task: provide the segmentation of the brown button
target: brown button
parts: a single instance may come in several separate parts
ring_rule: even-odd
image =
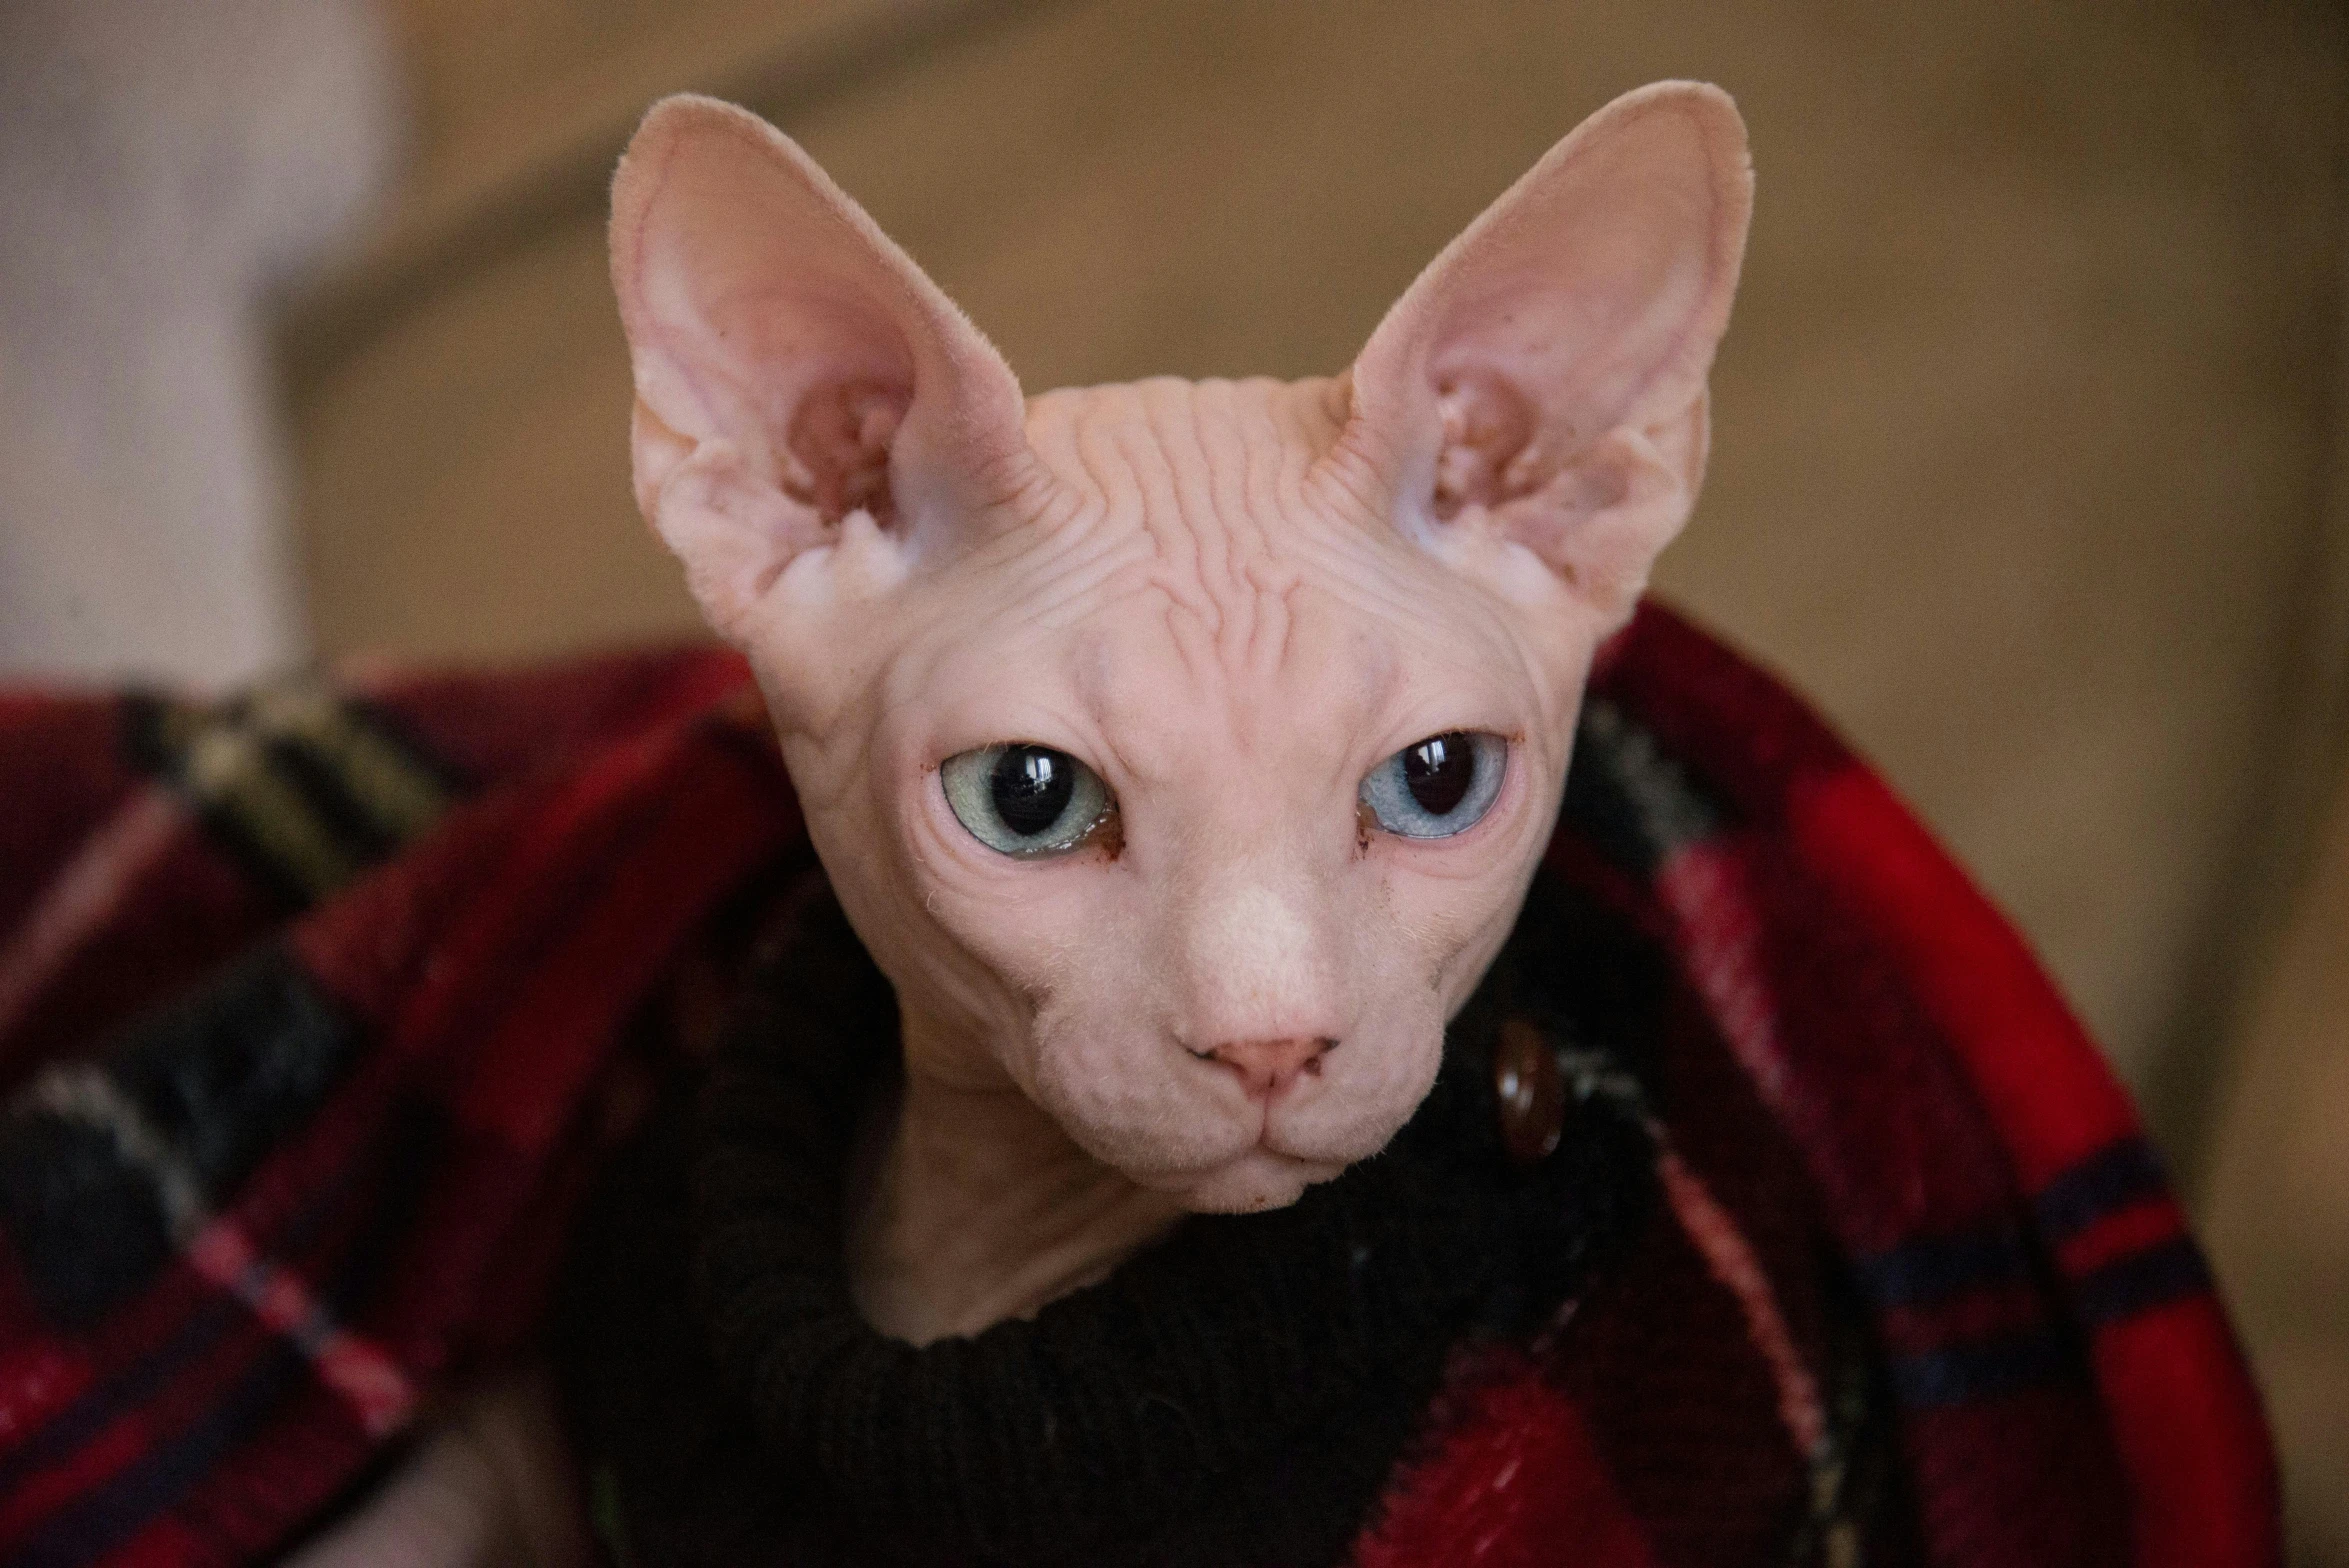
[[[1560,1141],[1565,1113],[1564,1084],[1556,1052],[1541,1031],[1523,1018],[1511,1018],[1501,1023],[1492,1063],[1500,1138],[1511,1160],[1522,1168],[1537,1165],[1555,1151]]]

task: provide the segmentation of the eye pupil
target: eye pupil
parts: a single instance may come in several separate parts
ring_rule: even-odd
[[[1023,838],[1038,835],[1055,825],[1068,806],[1076,784],[1075,770],[1061,754],[1040,746],[1019,745],[1006,748],[993,766],[989,781],[992,802],[1004,826]]]
[[[1420,807],[1438,818],[1452,813],[1469,793],[1476,776],[1475,749],[1468,735],[1455,733],[1432,737],[1408,749],[1403,756],[1404,779],[1409,792]]]

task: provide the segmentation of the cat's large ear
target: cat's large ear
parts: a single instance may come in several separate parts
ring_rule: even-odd
[[[1575,129],[1448,246],[1395,305],[1361,352],[1352,373],[1354,438],[1390,474],[1401,524],[1443,554],[1457,559],[1468,534],[1522,545],[1610,620],[1629,614],[1657,553],[1687,520],[1702,475],[1707,441],[1707,373],[1730,312],[1750,215],[1752,182],[1744,126],[1729,96],[1710,85],[1665,81],[1622,96]]]
[[[684,563],[691,587],[716,629],[740,644],[758,631],[758,610],[793,561],[821,549],[829,577],[814,592],[852,597],[900,577],[912,559],[1015,495],[1031,474],[1020,390],[1009,368],[959,310],[795,144],[751,112],[688,94],[663,100],[647,114],[619,167],[612,190],[611,267],[634,373],[633,451],[636,498],[649,523]]]

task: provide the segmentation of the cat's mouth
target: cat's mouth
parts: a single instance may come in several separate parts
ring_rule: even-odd
[[[1384,1030],[1359,1029],[1335,1041],[1312,1040],[1315,1072],[1301,1064],[1258,1092],[1233,1065],[1156,1034],[1082,1029],[1072,1019],[1041,1034],[1034,1097],[1087,1152],[1134,1183],[1195,1212],[1247,1212],[1284,1206],[1383,1147],[1423,1097],[1441,1058],[1440,1024],[1410,1031],[1395,1020]]]
[[[1354,1155],[1312,1145],[1296,1128],[1285,1128],[1278,1101],[1271,1105],[1258,1102],[1249,1108],[1253,1118],[1228,1127],[1215,1151],[1194,1150],[1193,1160],[1162,1166],[1115,1161],[1137,1185],[1165,1194],[1194,1212],[1252,1212],[1281,1207],[1295,1201],[1308,1186],[1335,1178],[1353,1163]]]
[[[1308,1186],[1335,1178],[1353,1162],[1352,1156],[1315,1146],[1294,1127],[1288,1127],[1279,1098],[1254,1105],[1254,1137],[1245,1142],[1246,1126],[1234,1128],[1234,1149],[1228,1156],[1185,1172],[1171,1172],[1149,1184],[1176,1195],[1186,1208],[1199,1212],[1250,1212],[1282,1207],[1297,1200]]]

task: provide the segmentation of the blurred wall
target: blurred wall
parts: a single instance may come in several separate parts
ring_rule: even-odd
[[[2252,981],[2210,1097],[2215,1123],[2200,1217],[2206,1244],[2264,1388],[2284,1464],[2294,1561],[2301,1568],[2349,1568],[2349,1309],[2349,1030],[2349,767],[2317,762],[2303,776],[2331,781],[2329,820],[2312,853],[2277,869],[2290,913],[2280,941],[2247,967]],[[2349,631],[2349,399],[2339,405],[2330,555],[2313,570],[2319,631],[2309,644],[2335,653],[2297,669],[2306,711],[2349,719],[2349,663],[2336,656]],[[2307,725],[2292,737],[2303,756],[2338,758],[2349,722]]]
[[[12,676],[148,676],[216,684],[251,678],[305,653],[304,604],[288,549],[282,448],[263,308],[271,290],[317,258],[388,172],[394,142],[393,63],[368,0],[8,0],[0,5],[0,670]]]
[[[2349,42],[2340,13],[2319,4],[1720,5],[1186,0],[826,0],[785,8],[706,0],[655,8],[586,0],[402,1],[423,126],[412,195],[372,259],[317,298],[290,335],[312,618],[324,648],[495,658],[698,627],[673,570],[635,519],[625,483],[626,364],[603,277],[602,186],[625,131],[653,92],[693,84],[743,97],[801,138],[1000,343],[1030,388],[1156,373],[1301,375],[1340,367],[1419,265],[1552,140],[1615,92],[1665,74],[1709,76],[1735,91],[1753,127],[1760,200],[1743,300],[1716,378],[1716,459],[1696,523],[1663,563],[1661,587],[1797,680],[1883,764],[2033,935],[2120,1063],[2182,1135],[2275,879],[2243,871],[2298,854],[2314,796],[2279,807],[2286,739],[2312,723],[2288,671],[2329,655],[2308,645],[2336,374]]]
[[[2206,1239],[2264,1386],[2286,1467],[2299,1563],[2305,1568],[2349,1566],[2349,1288],[2349,1024],[2349,778],[2344,779],[2322,847],[2283,940],[2252,995],[2215,1144],[2203,1216]]]

